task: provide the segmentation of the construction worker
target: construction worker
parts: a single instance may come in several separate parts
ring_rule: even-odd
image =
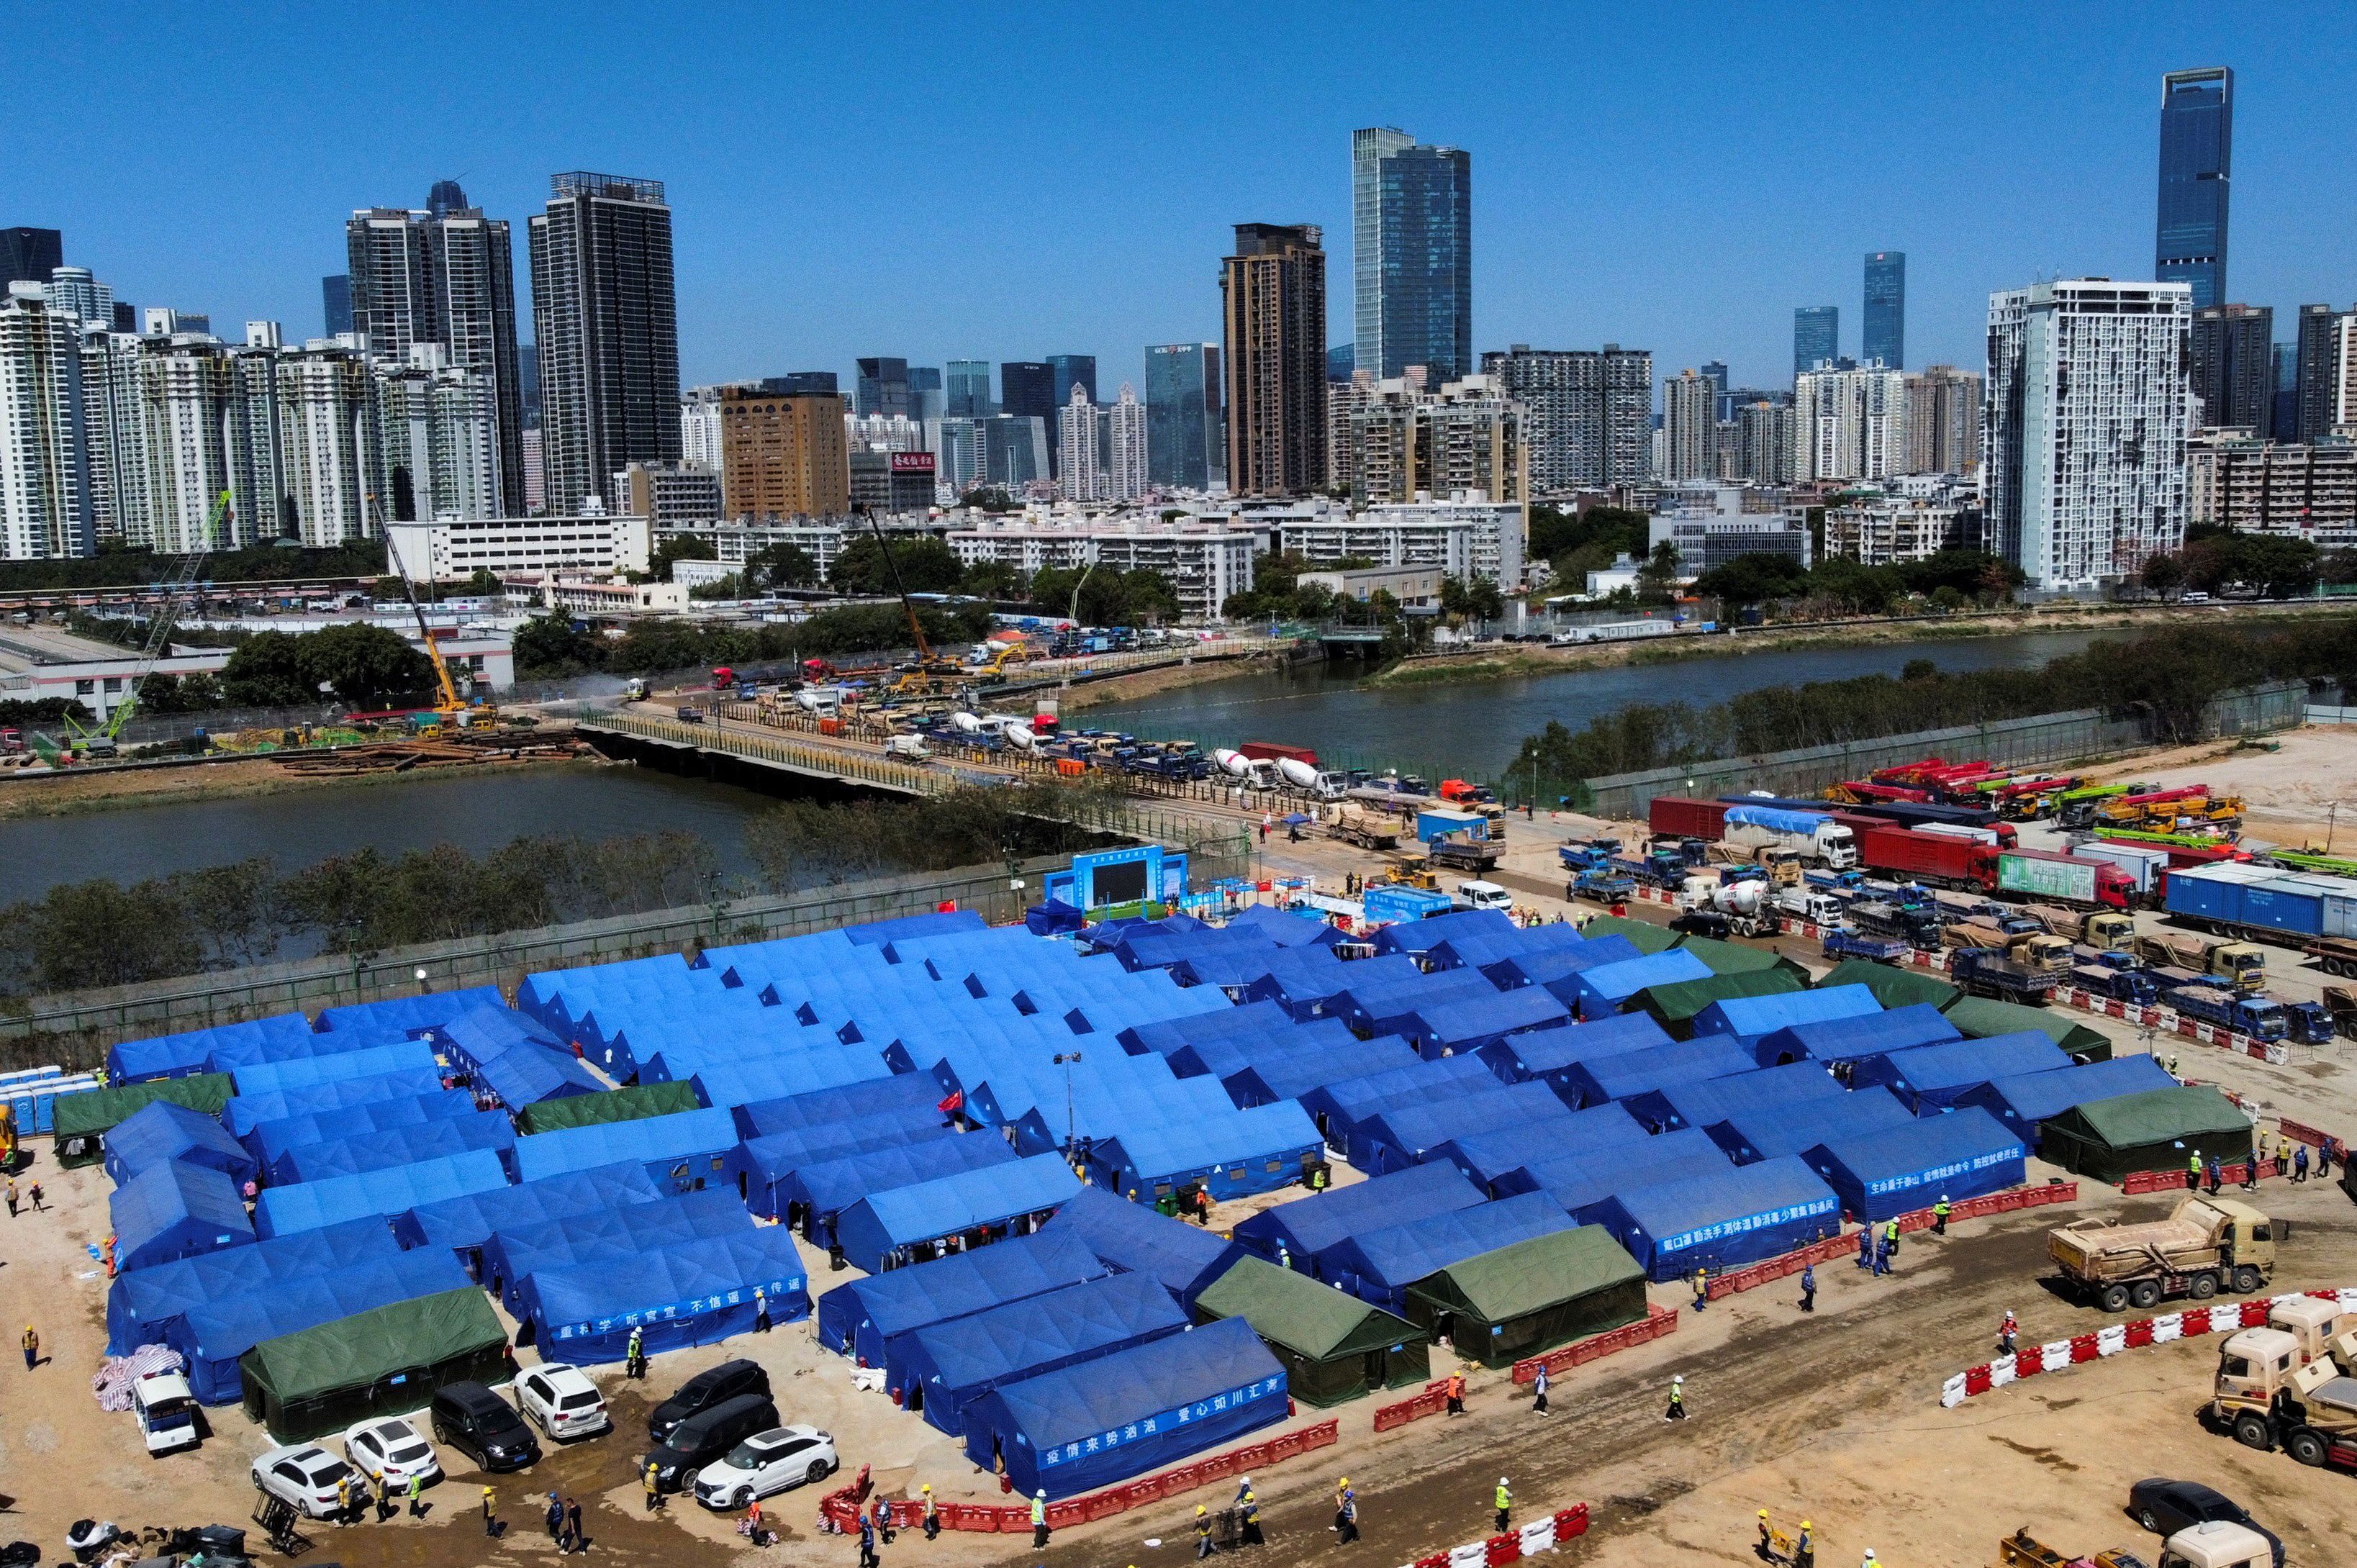
[[[1894,1263],[1901,1238],[1898,1219],[1894,1217],[1886,1221],[1883,1230],[1883,1237],[1889,1257]]]
[[[1951,1204],[1948,1196],[1943,1193],[1932,1208],[1933,1219],[1932,1229],[1934,1235],[1944,1237],[1951,1214]]]
[[[1494,1494],[1495,1522],[1493,1533],[1502,1533],[1509,1530],[1512,1503],[1512,1495],[1507,1477],[1502,1476],[1499,1479]]]
[[[662,1511],[664,1504],[660,1486],[657,1466],[650,1459],[645,1465],[642,1471],[642,1480],[645,1509],[650,1512]]]
[[[642,1380],[646,1374],[646,1363],[643,1346],[643,1329],[634,1325],[629,1337],[626,1351],[626,1379]]]
[[[1277,1262],[1280,1268],[1289,1269],[1292,1267],[1288,1246],[1280,1240],[1278,1246]]]
[[[1769,1509],[1763,1508],[1758,1510],[1757,1520],[1758,1543],[1756,1549],[1757,1555],[1764,1562],[1774,1562],[1778,1559],[1774,1548],[1774,1539]]]
[[[40,1340],[35,1327],[28,1322],[24,1330],[20,1342],[27,1372],[34,1369],[38,1359]]]
[[[767,1333],[771,1331],[771,1321],[770,1305],[764,1291],[761,1287],[757,1286],[755,1295],[755,1332]]]
[[[1708,1274],[1706,1267],[1697,1267],[1693,1275],[1694,1301],[1694,1310],[1698,1313],[1706,1308],[1708,1296]]]
[[[940,1532],[940,1522],[937,1504],[931,1487],[928,1483],[921,1487],[922,1520],[924,1534],[928,1541],[937,1540]]]
[[[28,1201],[34,1212],[38,1214],[43,1212],[43,1187],[39,1180],[36,1178],[30,1182],[27,1193]]]
[[[1890,1273],[1889,1250],[1878,1229],[1868,1226],[1868,1234],[1872,1237],[1870,1274],[1878,1277]]]
[[[496,1514],[495,1489],[489,1485],[480,1489],[480,1506],[486,1537],[496,1538],[500,1533],[499,1523]]]
[[[104,1272],[108,1279],[115,1278],[117,1272],[115,1258],[118,1236],[111,1231],[104,1240],[102,1253]]]
[[[2316,1158],[2316,1174],[2319,1179],[2330,1179],[2330,1166],[2335,1151],[2335,1140],[2328,1136],[2318,1147]]]
[[[1044,1488],[1038,1488],[1030,1505],[1030,1521],[1033,1532],[1034,1550],[1044,1549],[1049,1543],[1050,1532],[1047,1519],[1047,1501]]]
[[[1550,1376],[1544,1360],[1541,1359],[1536,1369],[1534,1380],[1534,1413],[1544,1415],[1549,1413]]]
[[[1874,1550],[1869,1546],[1866,1551],[1861,1568],[1880,1568],[1880,1564]]]
[[[546,1495],[545,1523],[551,1541],[556,1541],[561,1535],[564,1520],[564,1509],[558,1491],[551,1490]]]
[[[1234,1498],[1231,1507],[1241,1507],[1245,1498],[1253,1494],[1253,1481],[1249,1474],[1242,1477]]]
[[[336,1519],[339,1526],[347,1526],[354,1522],[356,1515],[351,1481],[351,1474],[348,1468],[336,1482],[337,1508]]]
[[[1265,1545],[1260,1522],[1255,1493],[1248,1489],[1244,1493],[1240,1504],[1241,1541],[1243,1545]]]
[[[1817,1290],[1813,1264],[1804,1264],[1800,1279],[1801,1297],[1799,1306],[1803,1313],[1813,1313],[1815,1297]]]
[[[877,1552],[876,1530],[872,1516],[863,1510],[858,1516],[860,1568],[877,1568],[880,1561]]]
[[[1859,1270],[1870,1272],[1873,1266],[1874,1235],[1873,1228],[1869,1225],[1862,1228],[1858,1233],[1858,1251],[1857,1266]]]
[[[2008,1308],[2004,1315],[1999,1332],[1999,1351],[2002,1356],[2012,1356],[2015,1352],[2018,1327],[2017,1316]]]
[[[1350,1543],[1359,1540],[1356,1497],[1347,1477],[1343,1477],[1337,1485],[1335,1528],[1339,1543]]]
[[[2207,1164],[2208,1193],[2214,1197],[2219,1192],[2222,1178],[2222,1164],[2218,1156],[2213,1154],[2209,1157]]]
[[[1452,1372],[1447,1381],[1445,1414],[1451,1416],[1458,1416],[1466,1413],[1464,1403],[1465,1380],[1461,1372]]]
[[[1212,1539],[1212,1524],[1205,1506],[1198,1504],[1195,1510],[1194,1529],[1197,1540],[1196,1558],[1200,1561],[1211,1557],[1215,1550]]]
[[[2292,1180],[2294,1185],[2303,1185],[2309,1178],[2310,1163],[2309,1146],[2303,1143],[2298,1145],[2293,1155]]]
[[[2199,1190],[2201,1185],[2203,1171],[2201,1158],[2198,1151],[2189,1156],[2189,1165],[2187,1187],[2189,1191]]]
[[[5,1201],[9,1215],[12,1219],[17,1216],[19,1204],[19,1195],[16,1184],[12,1175],[7,1180],[5,1187]]]
[[[1674,1375],[1669,1395],[1668,1404],[1664,1416],[1664,1421],[1683,1421],[1687,1418],[1684,1402],[1682,1375]]]
[[[566,1551],[587,1552],[588,1544],[584,1529],[581,1509],[576,1498],[566,1498],[565,1533],[562,1539]]]
[[[425,1510],[421,1500],[422,1487],[422,1473],[413,1470],[407,1483],[407,1493],[408,1513],[414,1518],[423,1518]]]
[[[1814,1568],[1813,1521],[1804,1519],[1795,1543],[1793,1558],[1793,1568]]]
[[[2264,1134],[2246,1156],[2243,1165],[2244,1176],[2240,1187],[2245,1191],[2254,1191],[2259,1187]]]

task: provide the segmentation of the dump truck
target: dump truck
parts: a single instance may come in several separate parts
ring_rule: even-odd
[[[2047,1546],[2031,1535],[2026,1527],[1998,1543],[1999,1555],[1994,1568],[2146,1568],[2143,1560],[2124,1549],[2106,1550],[2089,1557],[2063,1553]]]
[[[2221,1344],[2212,1397],[2204,1413],[2246,1446],[2266,1452],[2280,1446],[2300,1464],[2357,1469],[2357,1380],[2342,1370],[2341,1361],[2357,1360],[2357,1331],[2344,1331],[2333,1340],[2333,1353],[2316,1358],[2305,1354],[2298,1337],[2276,1326],[2240,1330]]]
[[[1398,845],[1400,833],[1398,820],[1386,813],[1347,802],[1337,807],[1325,825],[1328,838],[1342,840],[1362,848],[1386,851]]]
[[[1501,851],[1492,843],[1453,835],[1427,841],[1427,854],[1432,865],[1477,873],[1485,873],[1496,867],[1501,857]]]
[[[2117,969],[2100,964],[2078,964],[2068,972],[2067,983],[2072,988],[2095,995],[2137,1006],[2151,1005],[2158,996],[2152,981],[2140,971]]]
[[[2202,985],[2179,987],[2169,993],[2167,1004],[2184,1015],[2247,1035],[2266,1043],[2285,1039],[2288,1025],[2280,1004],[2263,996],[2242,996],[2216,987]]]
[[[2061,983],[2061,972],[2032,968],[2006,956],[2001,950],[1986,947],[1958,949],[1951,958],[1950,980],[1970,994],[2035,1005],[2044,1005],[2050,993]]]
[[[2135,950],[2149,965],[2183,967],[2227,982],[2237,991],[2252,993],[2264,988],[2266,982],[2265,951],[2255,944],[2172,932],[2158,932],[2137,936]]]
[[[2050,1230],[2048,1252],[2066,1283],[2107,1313],[2148,1309],[2166,1297],[2183,1296],[2204,1301],[2224,1290],[2245,1294],[2262,1290],[2273,1274],[2278,1230],[2266,1214],[2233,1199],[2189,1195],[2167,1219],[2126,1224],[2115,1221],[2080,1220]]]
[[[2101,950],[2132,949],[2136,936],[2133,916],[2109,909],[2090,911],[2055,905],[2031,904],[2022,907],[2019,913],[2039,922],[2050,934]]]

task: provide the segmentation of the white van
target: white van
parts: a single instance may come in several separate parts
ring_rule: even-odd
[[[198,1407],[185,1377],[177,1372],[158,1371],[144,1374],[135,1380],[132,1390],[133,1411],[151,1455],[159,1455],[184,1447],[197,1446],[199,1440],[196,1419]]]
[[[1458,884],[1455,902],[1461,908],[1471,909],[1495,909],[1511,912],[1513,903],[1512,895],[1501,886],[1485,881],[1469,880]]]

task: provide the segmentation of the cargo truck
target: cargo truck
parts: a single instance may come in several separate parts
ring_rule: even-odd
[[[2049,851],[2009,849],[1997,854],[1996,889],[2020,897],[2059,900],[2073,904],[2126,909],[2134,897],[2134,880],[2119,867],[2107,861]]]
[[[2237,1331],[2221,1345],[2212,1399],[2204,1413],[2246,1446],[2267,1452],[2280,1445],[2297,1463],[2357,1470],[2357,1380],[2343,1371],[2343,1365],[2357,1365],[2357,1331],[2344,1330],[2332,1337],[2329,1355],[2309,1356],[2295,1334],[2273,1326]]]
[[[1397,821],[1388,813],[1377,811],[1354,804],[1345,803],[1337,807],[1325,826],[1328,838],[1342,840],[1362,848],[1386,851],[1395,847],[1400,840]]]
[[[2281,1004],[2264,997],[2243,996],[2212,986],[2185,986],[2170,992],[2167,1004],[2181,1015],[2250,1036],[2266,1043],[2285,1039],[2287,1027]]]
[[[1648,825],[1652,834],[1716,841],[1722,837],[1728,807],[1722,802],[1668,796],[1654,797],[1648,806]]]
[[[2080,1220],[2050,1230],[2049,1254],[2068,1285],[2107,1313],[2149,1308],[2166,1297],[2183,1296],[2204,1301],[2224,1290],[2248,1295],[2266,1287],[2275,1265],[2278,1230],[2265,1213],[2234,1199],[2188,1196],[2168,1219],[2133,1224],[2093,1220]]]
[[[1958,950],[1951,959],[1950,980],[1970,994],[2041,1006],[2063,977],[2059,972],[2032,969],[1988,947]]]
[[[1904,827],[1889,826],[1858,834],[1857,846],[1861,863],[1871,869],[1896,874],[1926,885],[1988,892],[1996,887],[1996,852],[1979,843],[1917,832]]]
[[[2208,866],[2173,868],[2167,880],[2164,906],[2172,916],[2201,930],[2291,947],[2318,960],[2326,973],[2340,976],[2357,974],[2357,884],[2348,879],[2223,863]]]
[[[1722,836],[1727,843],[1753,851],[1792,855],[1804,865],[1839,870],[1857,865],[1857,851],[1852,831],[1824,812],[1794,811],[1749,805],[1738,805],[1726,809]]]
[[[1851,902],[1846,913],[1849,923],[1863,935],[1900,940],[1912,949],[1933,950],[1939,946],[1939,922],[1936,911],[1927,908],[1909,908],[1883,899],[1863,899]]]
[[[1846,928],[1825,928],[1822,935],[1822,950],[1826,958],[1836,961],[1846,958],[1861,958],[1878,962],[1901,962],[1911,951],[1908,941],[1893,937],[1877,936]]]
[[[2338,1036],[2338,1027],[2332,1013],[2324,1004],[2313,1002],[2283,1003],[2288,1039],[2304,1044],[2330,1044]]]
[[[2188,969],[2204,976],[2222,981],[2240,993],[2255,993],[2264,988],[2266,978],[2265,953],[2250,942],[2216,940],[2170,931],[2144,934],[2136,939],[2135,950],[2148,964]]]
[[[2099,996],[2138,1006],[2152,1005],[2158,999],[2158,993],[2152,980],[2140,971],[2116,969],[2100,964],[2079,964],[2068,972],[2067,983],[2073,988]]]

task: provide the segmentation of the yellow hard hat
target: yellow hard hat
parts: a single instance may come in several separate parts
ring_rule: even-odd
[[[1341,1478],[1340,1485],[1344,1487],[1348,1487],[1350,1483],[1349,1478],[1346,1477]]]
[[[921,1492],[930,1493],[932,1489],[929,1484],[920,1487]]]
[[[495,1495],[493,1487],[486,1486],[481,1488],[482,1496],[489,1497]]]
[[[1813,1530],[1813,1521],[1808,1520],[1804,1519],[1802,1524],[1803,1530]]]
[[[1762,1519],[1767,1519],[1769,1517],[1769,1510],[1763,1508],[1758,1510],[1758,1516]]]
[[[1195,1511],[1198,1516],[1202,1516],[1207,1512],[1206,1508],[1202,1505],[1198,1504]]]

